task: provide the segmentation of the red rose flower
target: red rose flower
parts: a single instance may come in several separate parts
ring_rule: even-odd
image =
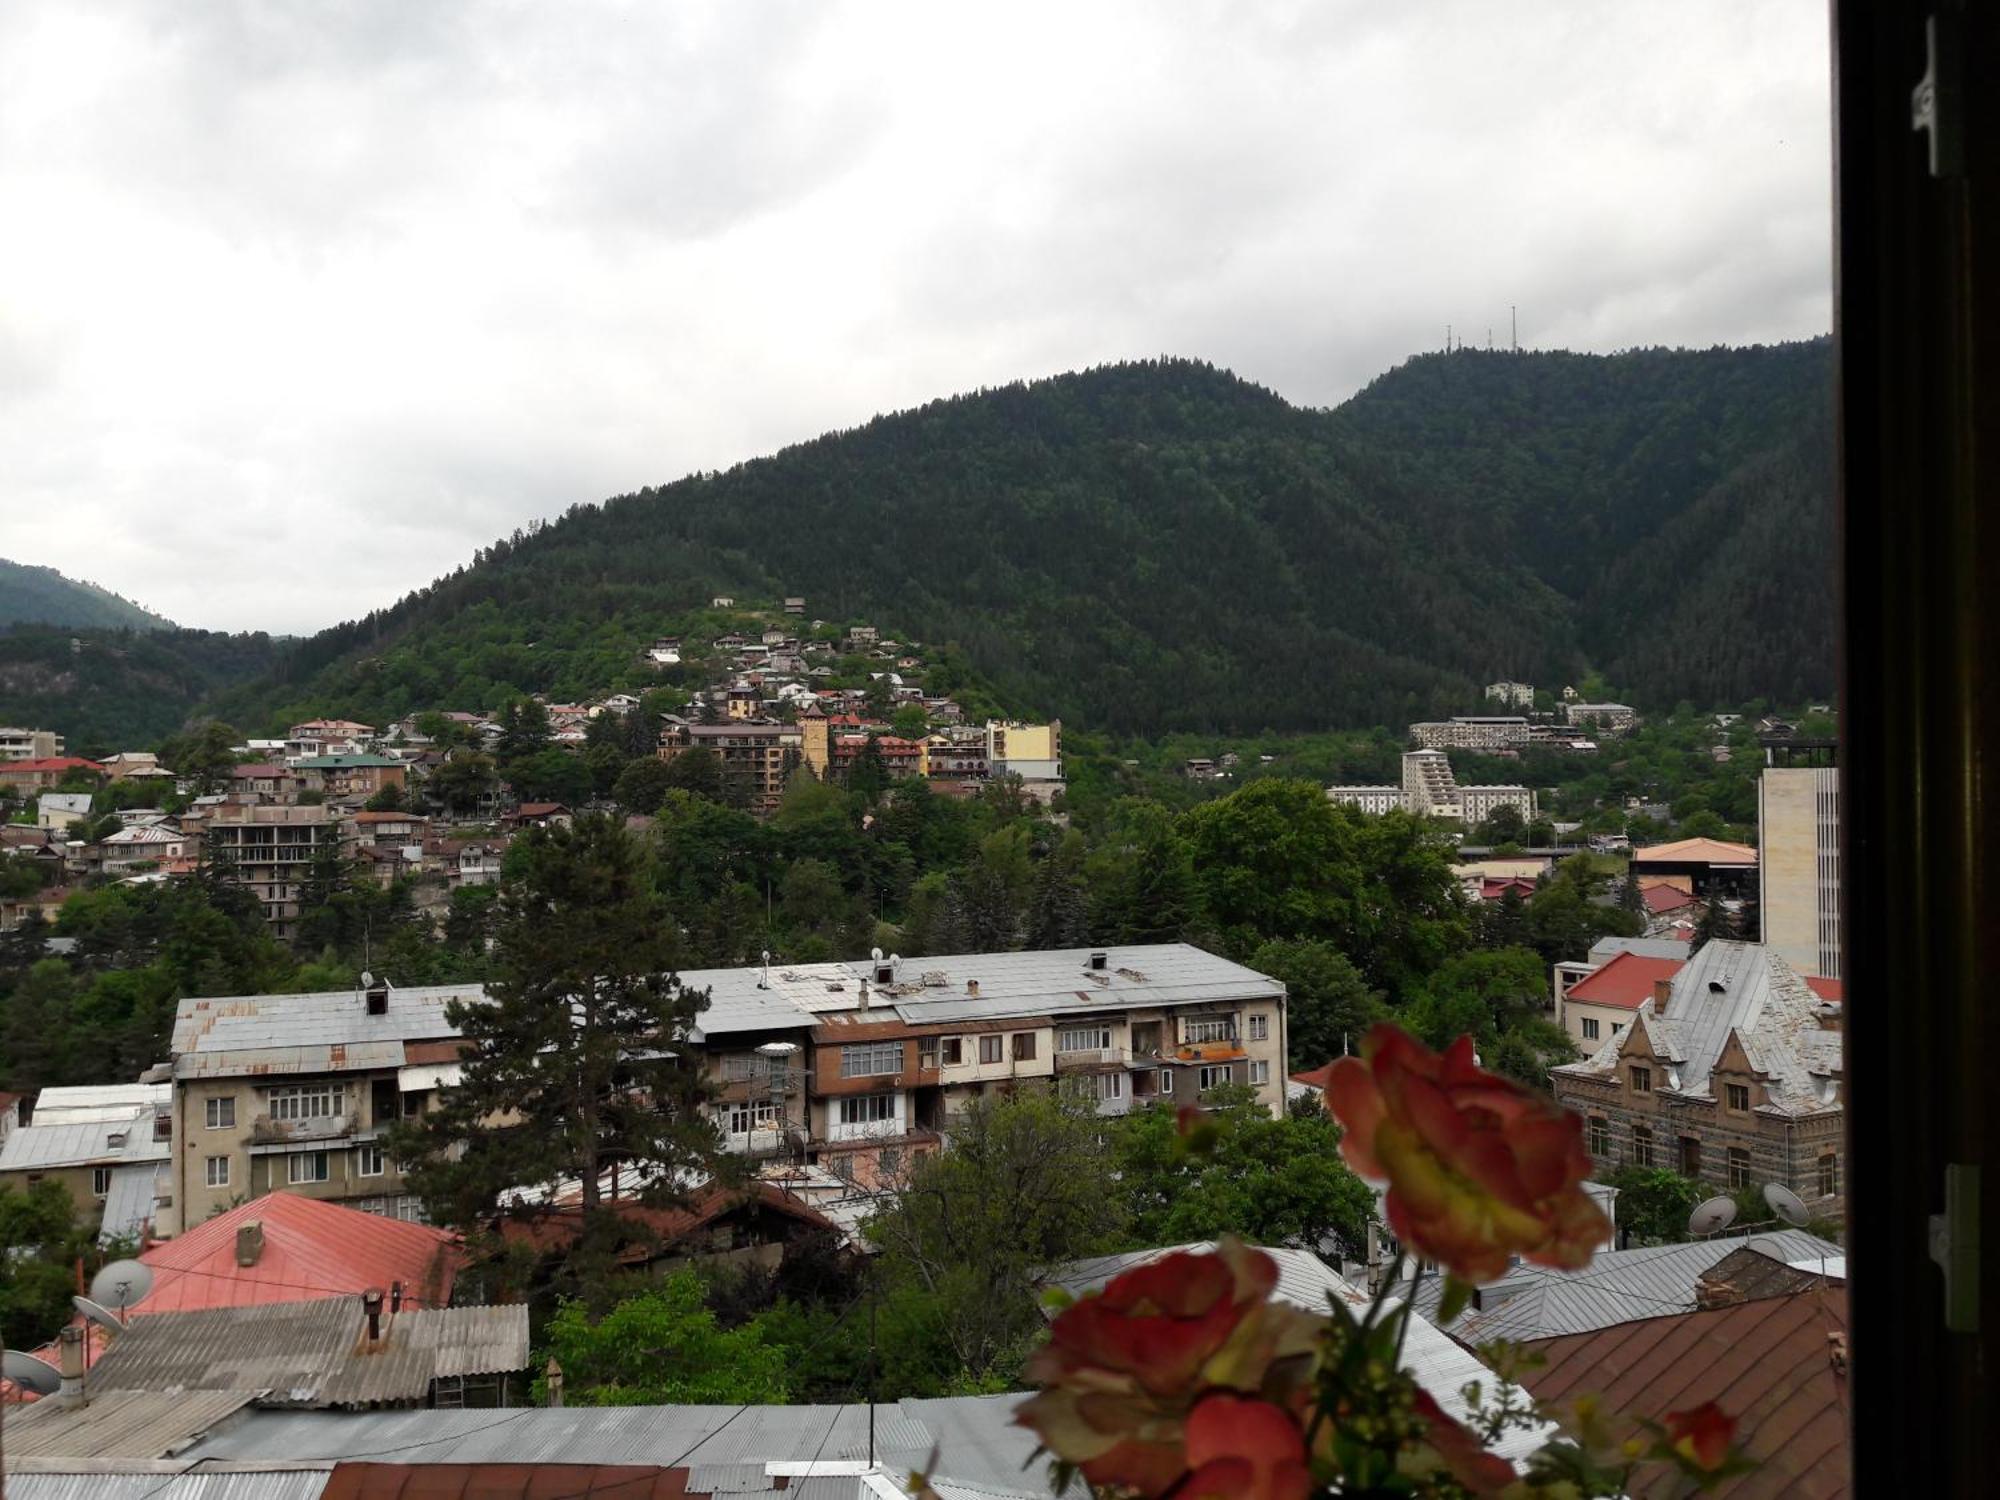
[[[1728,1461],[1737,1422],[1712,1400],[1690,1410],[1668,1413],[1664,1424],[1666,1440],[1675,1453],[1698,1471],[1713,1471],[1719,1469]]]
[[[1583,1144],[1581,1120],[1510,1080],[1480,1069],[1473,1060],[1471,1038],[1462,1036],[1442,1054],[1433,1053],[1391,1023],[1379,1023],[1365,1037],[1360,1057],[1343,1059],[1330,1073],[1326,1102],[1344,1126],[1342,1153],[1357,1172],[1389,1183],[1386,1206],[1391,1229],[1407,1244],[1467,1282],[1488,1282],[1504,1274],[1514,1253],[1541,1264],[1566,1268],[1585,1266],[1611,1226],[1582,1187],[1592,1168]]]
[[[1213,1254],[1176,1253],[1115,1277],[1098,1296],[1080,1298],[1055,1319],[1049,1342],[1032,1356],[1024,1374],[1042,1389],[1019,1407],[1016,1421],[1036,1431],[1051,1453],[1076,1465],[1092,1483],[1123,1485],[1147,1495],[1163,1494],[1188,1471],[1185,1424],[1195,1401],[1217,1389],[1270,1394],[1266,1386],[1306,1378],[1322,1322],[1303,1311],[1269,1300],[1278,1272],[1270,1257],[1231,1240]]]
[[[1208,1396],[1195,1407],[1186,1422],[1185,1453],[1192,1472],[1174,1492],[1175,1500],[1307,1500],[1314,1488],[1301,1429],[1291,1413],[1267,1401],[1220,1394]]]

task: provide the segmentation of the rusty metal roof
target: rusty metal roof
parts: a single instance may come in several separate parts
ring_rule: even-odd
[[[687,1469],[632,1465],[546,1464],[440,1464],[345,1463],[335,1466],[320,1500],[497,1500],[539,1500],[555,1496],[565,1500],[691,1500],[714,1493],[690,1488]],[[761,1477],[757,1488],[744,1496],[777,1493]]]
[[[89,1378],[97,1390],[256,1392],[262,1405],[305,1407],[407,1405],[424,1400],[434,1378],[518,1371],[528,1364],[528,1322],[526,1304],[382,1313],[382,1338],[370,1345],[360,1297],[334,1297],[305,1302],[206,1309],[141,1317],[113,1338]]]
[[[1590,1333],[1528,1343],[1547,1363],[1523,1373],[1520,1380],[1542,1400],[1564,1402],[1588,1393],[1599,1395],[1619,1439],[1637,1433],[1639,1416],[1658,1418],[1714,1399],[1738,1420],[1737,1440],[1761,1466],[1716,1491],[1743,1500],[1826,1500],[1849,1493],[1846,1294],[1842,1288],[1830,1287],[1712,1310],[1630,1322]],[[1634,1500],[1681,1494],[1686,1482],[1659,1465],[1634,1474]]]
[[[252,1398],[249,1392],[185,1392],[170,1395],[145,1391],[94,1391],[87,1403],[54,1396],[11,1410],[6,1419],[6,1450],[9,1461],[28,1457],[160,1459],[172,1456],[232,1419]]]

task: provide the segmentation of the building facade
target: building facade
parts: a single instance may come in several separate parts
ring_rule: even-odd
[[[1573,726],[1586,727],[1606,736],[1618,736],[1627,733],[1637,724],[1636,711],[1628,705],[1616,703],[1567,702],[1563,710],[1566,722]]]
[[[1839,1220],[1844,1214],[1842,1043],[1837,1007],[1822,999],[1783,958],[1761,945],[1713,940],[1632,1012],[1632,1023],[1583,1061],[1551,1070],[1556,1101],[1584,1116],[1587,1147],[1602,1173],[1628,1166],[1670,1168],[1720,1194],[1775,1183],[1796,1192],[1815,1216]]]
[[[1447,755],[1440,749],[1418,749],[1402,755],[1402,786],[1329,786],[1324,791],[1329,800],[1376,814],[1400,809],[1417,816],[1459,820],[1469,825],[1485,822],[1503,806],[1516,809],[1525,825],[1536,817],[1536,798],[1533,789],[1517,784],[1462,786],[1457,783]]]
[[[324,806],[268,806],[224,803],[213,808],[200,827],[203,844],[212,859],[232,870],[234,878],[257,895],[275,935],[289,938],[299,916],[300,891],[315,858],[324,851],[339,852],[344,836],[343,825]]]
[[[1803,767],[1773,766],[1763,770],[1759,786],[1759,903],[1763,941],[1803,974],[1841,977],[1839,776],[1832,766]]]
[[[804,736],[800,726],[772,721],[749,721],[710,725],[691,723],[677,716],[667,716],[661,729],[657,755],[669,764],[694,747],[709,750],[720,764],[725,790],[740,804],[759,817],[767,816],[779,806],[790,771],[803,762]]]
[[[0,763],[56,758],[64,755],[65,747],[63,736],[51,731],[13,727],[0,727]]]
[[[1534,702],[1534,687],[1529,684],[1504,680],[1486,685],[1484,692],[1485,699],[1503,706],[1532,709]]]
[[[1409,727],[1410,738],[1417,747],[1431,750],[1460,749],[1492,751],[1521,749],[1530,742],[1528,719],[1520,716],[1456,716],[1447,720],[1412,723]]]

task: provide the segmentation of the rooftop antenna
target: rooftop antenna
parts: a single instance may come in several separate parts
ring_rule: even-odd
[[[1765,1185],[1762,1192],[1765,1201],[1776,1216],[1792,1226],[1803,1228],[1810,1222],[1810,1213],[1802,1199],[1788,1188],[1775,1183]]]
[[[123,1326],[125,1310],[146,1299],[153,1287],[155,1278],[152,1269],[138,1260],[120,1259],[108,1263],[92,1278],[89,1289],[91,1300],[117,1309],[119,1325]]]
[[[759,982],[759,988],[768,990],[770,986],[769,981],[769,970],[770,954],[769,949],[761,950],[762,973]]]
[[[1719,1195],[1705,1200],[1691,1212],[1687,1225],[1690,1237],[1705,1239],[1729,1227],[1737,1217],[1737,1205],[1730,1196]]]
[[[60,1375],[54,1367],[26,1352],[7,1348],[0,1360],[0,1374],[20,1387],[43,1397],[56,1395],[60,1386]]]
[[[85,1319],[110,1333],[122,1332],[125,1326],[119,1315],[103,1305],[83,1296],[72,1296],[72,1304]]]

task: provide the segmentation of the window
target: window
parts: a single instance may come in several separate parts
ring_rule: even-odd
[[[386,1169],[386,1157],[383,1147],[378,1143],[364,1143],[358,1149],[358,1175],[363,1177],[382,1176]]]
[[[1266,1015],[1259,1013],[1248,1016],[1248,1038],[1253,1041],[1260,1041],[1268,1039],[1269,1029],[1269,1019]]]
[[[1727,1150],[1726,1171],[1726,1180],[1728,1188],[1737,1189],[1749,1186],[1751,1178],[1751,1166],[1750,1153],[1746,1148],[1732,1147]]]
[[[776,1107],[770,1100],[732,1104],[728,1111],[726,1124],[728,1133],[734,1135],[746,1134],[754,1129],[762,1130],[771,1128],[776,1118]]]
[[[1581,1021],[1582,1038],[1587,1041],[1595,1041],[1600,1039],[1600,1024],[1598,1019],[1585,1017]]]
[[[1624,1023],[1618,1023],[1614,1022],[1612,1025],[1612,1034],[1614,1037],[1620,1034],[1624,1029]]]
[[[901,1071],[903,1060],[903,1046],[896,1042],[882,1042],[843,1046],[841,1055],[840,1076],[844,1078],[893,1075]]]
[[[1111,1029],[1095,1027],[1065,1028],[1057,1033],[1056,1050],[1059,1054],[1110,1049],[1111,1045]]]
[[[1839,1194],[1839,1160],[1836,1154],[1830,1152],[1820,1156],[1817,1165],[1818,1187],[1819,1197],[1833,1197]]]
[[[210,1129],[233,1128],[236,1122],[236,1100],[234,1096],[208,1098],[205,1103],[205,1126]]]
[[[1229,1016],[1188,1018],[1184,1023],[1184,1040],[1189,1043],[1217,1042],[1235,1039],[1234,1018]]]
[[[95,1197],[102,1198],[107,1197],[112,1177],[112,1169],[108,1167],[95,1167],[92,1172],[92,1192]]]
[[[1231,1080],[1232,1069],[1226,1065],[1220,1066],[1204,1066],[1199,1071],[1199,1087],[1203,1090],[1218,1086],[1227,1085]]]
[[[1702,1154],[1701,1143],[1697,1138],[1684,1136],[1679,1139],[1678,1146],[1679,1171],[1686,1177],[1695,1178],[1700,1176],[1702,1167]]]
[[[205,1184],[210,1188],[225,1188],[229,1186],[231,1174],[229,1157],[224,1156],[210,1156],[205,1159]]]
[[[1095,1094],[1100,1100],[1109,1099],[1123,1099],[1125,1079],[1123,1073],[1108,1073],[1095,1076]]]
[[[288,1158],[288,1181],[292,1184],[323,1182],[330,1180],[329,1154],[324,1151],[291,1154]]]
[[[1631,1091],[1642,1094],[1651,1092],[1651,1072],[1649,1067],[1633,1066],[1630,1070]]]
[[[855,1180],[855,1166],[852,1154],[842,1154],[833,1157],[829,1163],[830,1168],[834,1175],[844,1181],[851,1183]]]
[[[1633,1132],[1632,1152],[1634,1165],[1645,1167],[1651,1167],[1655,1164],[1653,1135],[1650,1129],[1644,1126],[1635,1126]]]
[[[1158,1092],[1163,1095],[1171,1095],[1174,1091],[1173,1070],[1163,1068],[1158,1071]]]
[[[979,1043],[979,1059],[982,1064],[997,1063],[1003,1061],[1003,1039],[999,1034],[980,1036]]]
[[[1587,1119],[1587,1149],[1593,1159],[1600,1160],[1608,1156],[1610,1148],[1610,1136],[1608,1123],[1603,1117],[1592,1116]]]
[[[269,1095],[269,1115],[276,1121],[302,1121],[318,1119],[332,1119],[346,1112],[345,1087],[333,1084],[273,1087]]]
[[[876,1094],[843,1098],[839,1104],[839,1119],[841,1124],[858,1124],[888,1121],[896,1118],[896,1096],[892,1094]]]
[[[943,1038],[940,1045],[942,1065],[947,1066],[960,1066],[963,1062],[963,1039],[956,1037]]]
[[[1269,1083],[1270,1073],[1270,1062],[1261,1060],[1251,1060],[1248,1065],[1248,1082],[1253,1085],[1262,1085]]]
[[[1726,1105],[1728,1109],[1738,1112],[1747,1112],[1750,1108],[1750,1093],[1747,1085],[1737,1084],[1727,1084],[1725,1088]]]
[[[877,1161],[877,1179],[891,1180],[900,1173],[902,1166],[902,1150],[898,1147],[882,1147],[878,1154]]]
[[[1036,1034],[1032,1033],[1017,1033],[1012,1035],[1012,1055],[1015,1060],[1033,1060],[1036,1055]]]

